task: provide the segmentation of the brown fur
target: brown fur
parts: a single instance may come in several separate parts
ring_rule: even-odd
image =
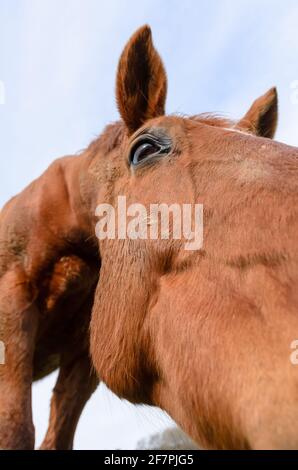
[[[253,104],[247,113],[243,118],[238,124],[238,128],[252,132],[259,136],[270,138],[274,137],[277,126],[278,116],[277,109],[278,111],[278,102],[277,91],[275,87],[274,87],[265,94],[257,99]]]
[[[34,444],[34,433],[31,414],[31,380],[41,378],[60,366],[60,372],[51,407],[50,427],[42,448],[57,449],[71,448],[76,424],[85,403],[95,388],[97,380],[93,374],[88,351],[89,346],[88,329],[94,291],[98,277],[100,262],[93,234],[92,214],[86,181],[89,159],[85,156],[69,157],[58,160],[37,180],[5,206],[1,213],[0,226],[1,265],[0,292],[0,337],[6,348],[6,362],[0,369],[0,448],[32,448]]]
[[[65,157],[54,162],[45,173],[3,207],[0,218],[0,338],[6,345],[6,364],[0,367],[0,448],[28,449],[34,447],[34,431],[31,408],[31,382],[60,367],[59,375],[52,399],[49,429],[42,445],[44,449],[71,449],[76,425],[84,405],[98,384],[89,357],[89,338],[88,331],[95,288],[98,280],[101,262],[94,230],[96,203],[102,201],[113,201],[118,192],[125,194],[130,180],[133,198],[144,184],[144,191],[140,199],[150,201],[153,189],[160,198],[195,198],[194,189],[200,183],[203,199],[215,194],[230,202],[229,210],[235,205],[232,192],[223,197],[223,184],[209,194],[209,188],[218,183],[217,172],[224,171],[224,151],[234,142],[242,156],[241,146],[249,137],[227,132],[222,128],[238,125],[218,118],[207,116],[188,119],[173,117],[147,121],[163,115],[166,90],[166,79],[161,60],[153,47],[149,28],[145,27],[135,34],[123,53],[118,70],[117,95],[123,122],[112,125],[79,156]],[[187,344],[187,335],[181,335],[181,312],[187,312],[184,305],[177,313],[175,304],[165,316],[163,302],[187,301],[179,283],[185,276],[189,279],[188,290],[205,271],[199,272],[192,278],[191,273],[202,260],[206,266],[206,283],[212,286],[199,301],[211,305],[215,279],[218,253],[210,248],[206,250],[206,260],[200,252],[191,258],[181,256],[177,248],[150,247],[124,242],[112,245],[110,253],[105,243],[100,248],[103,254],[103,282],[99,284],[93,318],[93,356],[98,371],[115,392],[136,402],[154,403],[163,406],[194,436],[202,435],[201,427],[213,433],[214,422],[203,407],[197,418],[201,424],[194,430],[190,428],[189,414],[196,412],[199,401],[204,406],[211,387],[202,383],[203,396],[190,393],[188,373],[191,365],[189,353],[199,362],[202,351],[194,349],[191,338],[184,357],[178,351]],[[164,127],[176,142],[182,156],[171,164],[163,163],[165,181],[159,178],[152,184],[154,174],[149,173],[136,187],[137,179],[132,179],[127,168],[126,157],[131,141],[130,134],[142,124]],[[273,254],[264,248],[263,258],[244,250],[231,254],[224,271],[225,275],[246,269],[258,259],[271,259]],[[194,334],[201,324],[193,312],[182,326]],[[214,148],[207,166],[207,145],[211,141]],[[293,164],[285,158],[281,175]],[[197,148],[203,152],[202,160],[193,157]],[[258,140],[248,143],[259,151],[260,144]],[[267,141],[261,141],[273,154],[275,150]],[[231,445],[242,444],[241,436],[235,441],[230,438]],[[210,201],[210,221],[216,210]],[[201,181],[194,180],[194,171],[203,176]],[[185,393],[191,395],[184,407]],[[103,295],[102,307],[98,296]],[[151,319],[155,311],[161,313]],[[220,165],[215,156],[223,161]],[[209,438],[215,444],[218,440]]]
[[[127,126],[129,132],[133,132],[140,127],[143,122],[151,118],[164,114],[164,107],[167,88],[167,80],[163,64],[152,43],[151,31],[148,26],[144,26],[134,34],[121,55],[118,68],[116,93],[118,106],[123,119]]]
[[[161,116],[142,123],[142,127],[103,158],[96,161],[96,173],[104,183],[96,201],[117,205],[117,195],[126,195],[128,204],[138,202],[147,206],[151,203],[203,203],[205,212],[203,251],[185,252],[182,240],[101,240],[99,244],[102,263],[101,278],[96,291],[91,323],[91,354],[98,374],[117,395],[136,403],[145,403],[160,406],[168,412],[191,437],[207,447],[221,449],[298,448],[298,378],[297,371],[290,361],[290,345],[298,330],[298,246],[297,242],[298,200],[298,149],[248,134],[229,130],[225,121],[204,118],[190,119],[171,116]],[[153,164],[132,170],[126,163],[130,150],[135,144],[135,136],[160,128],[172,142],[172,150]],[[252,124],[247,129],[272,135],[275,129],[275,119],[268,119],[260,126],[255,114],[255,103]],[[136,74],[132,66],[129,70],[118,72],[118,79],[126,79],[125,73]],[[109,178],[111,167],[116,178]],[[243,122],[233,127],[242,128]]]

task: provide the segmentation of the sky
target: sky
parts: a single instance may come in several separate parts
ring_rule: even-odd
[[[167,113],[196,114],[202,112],[218,112],[232,118],[241,118],[256,98],[275,85],[278,89],[280,116],[276,139],[291,145],[298,145],[298,0],[182,0],[22,0],[0,0],[0,207],[46,169],[56,157],[81,151],[110,122],[118,119],[114,93],[115,73],[119,56],[127,40],[137,28],[146,23],[151,26],[155,44],[163,59],[167,71],[169,84],[167,106]],[[153,408],[134,406],[120,400],[101,385],[85,408],[76,433],[75,449],[133,449],[139,439],[163,429],[171,423],[167,416]],[[54,385],[56,373],[33,386],[33,407],[38,445],[46,428],[51,390]]]

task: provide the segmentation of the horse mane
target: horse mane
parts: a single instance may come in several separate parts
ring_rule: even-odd
[[[126,135],[126,128],[124,122],[120,120],[109,124],[104,128],[103,132],[90,143],[86,150],[92,154],[96,154],[100,151],[106,154],[110,152],[116,148],[121,143],[123,139]],[[198,115],[188,116],[184,116],[184,117],[197,122],[203,124],[213,127],[231,128],[235,125],[234,121],[219,115],[210,113],[203,113]]]
[[[202,114],[194,115],[189,117],[190,119],[195,121],[212,127],[231,128],[235,126],[235,122],[232,120],[218,114],[212,113],[200,113]]]
[[[89,145],[86,150],[92,154],[96,154],[100,151],[104,153],[108,153],[115,149],[121,143],[123,139],[126,134],[126,129],[123,121],[116,121],[106,126],[101,134],[92,141]]]

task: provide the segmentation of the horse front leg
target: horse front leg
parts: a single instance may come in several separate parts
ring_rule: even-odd
[[[21,269],[17,268],[5,273],[0,280],[0,339],[4,355],[0,364],[0,449],[34,449],[34,428],[32,420],[31,397],[31,392],[33,369],[33,358],[38,320],[38,311],[33,302],[34,298],[33,293],[25,274]]]
[[[45,437],[40,449],[43,450],[71,450],[73,446],[74,434],[81,414],[86,403],[97,387],[98,383],[98,379],[93,371],[88,351],[84,351],[81,355],[76,354],[72,353],[67,353],[62,358],[58,378],[54,388],[51,402],[51,406],[49,426]]]

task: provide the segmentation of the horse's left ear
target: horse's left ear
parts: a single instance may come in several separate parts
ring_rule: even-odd
[[[238,122],[236,127],[239,129],[248,131],[254,133],[255,135],[269,138],[273,138],[276,130],[278,118],[278,97],[276,87],[270,89],[267,93],[257,99],[243,118]]]
[[[120,58],[117,75],[116,90],[116,96],[119,111],[130,133],[132,133],[145,123],[147,120],[164,114],[167,86],[167,82],[166,73],[161,59],[153,45],[151,31],[150,27],[146,25],[137,30],[131,38],[125,48]]]

